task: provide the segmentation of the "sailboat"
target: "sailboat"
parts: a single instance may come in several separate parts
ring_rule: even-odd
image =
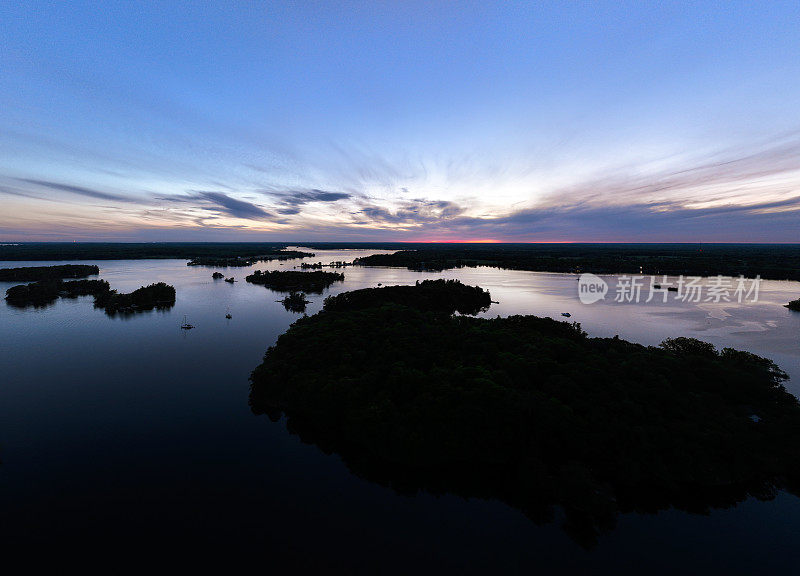
[[[231,319],[232,317],[229,306],[226,311],[225,318],[227,319]]]
[[[192,329],[195,327],[194,326],[188,323],[186,315],[185,314],[183,323],[180,327],[182,328],[180,329],[187,330]]]

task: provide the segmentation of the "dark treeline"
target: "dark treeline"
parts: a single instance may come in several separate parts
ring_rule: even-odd
[[[246,276],[246,281],[254,284],[258,284],[274,290],[287,292],[298,291],[314,293],[320,293],[326,288],[335,282],[344,280],[344,275],[340,273],[321,271],[304,272],[298,271],[268,271],[264,272],[256,270],[254,274]]]
[[[308,263],[304,262],[300,264],[300,269],[321,269],[326,267],[333,268],[343,268],[354,265],[352,262],[340,261],[335,261],[327,264],[323,264],[322,262],[312,263]]]
[[[6,290],[6,299],[9,304],[16,307],[25,307],[29,306],[40,307],[50,305],[60,297],[73,298],[86,295],[94,295],[94,307],[105,309],[106,313],[112,315],[118,312],[133,312],[170,307],[175,303],[175,288],[162,282],[140,288],[128,294],[121,294],[111,288],[106,280],[84,280],[70,281],[48,280],[15,286]]]
[[[267,242],[257,243],[240,242],[218,243],[168,243],[99,243],[24,243],[0,246],[0,260],[18,261],[23,260],[105,260],[128,259],[190,259],[206,257],[226,258],[245,257],[253,257],[266,254],[272,254],[285,248],[288,244]]]
[[[107,314],[111,315],[121,312],[133,312],[149,310],[156,308],[169,308],[175,304],[176,294],[174,287],[163,282],[141,287],[130,293],[119,293],[113,290],[95,295],[95,307],[105,309]]]
[[[465,285],[456,280],[440,280],[419,281],[416,286],[391,286],[358,290],[327,297],[324,303],[324,310],[341,312],[368,308],[390,304],[404,305],[431,312],[473,314],[489,308],[491,301],[490,293],[478,287]]]
[[[63,281],[50,279],[11,287],[6,292],[6,301],[13,306],[20,307],[32,306],[37,307],[46,306],[53,303],[60,297],[74,298],[80,296],[101,294],[110,290],[108,282],[104,280],[87,280]]]
[[[82,278],[87,276],[99,274],[99,268],[95,265],[56,265],[54,266],[24,267],[14,268],[0,268],[0,281],[20,281],[27,282],[47,280],[57,280],[67,278]]]
[[[494,266],[510,269],[559,272],[629,273],[659,274],[708,276],[721,275],[800,280],[800,245],[733,244],[475,244],[355,243],[315,242],[307,245],[316,249],[368,249],[401,250],[399,254],[371,256],[360,260],[361,265],[396,266],[419,270],[439,270],[464,266]],[[177,258],[212,261],[235,262],[240,257],[244,259],[273,254],[286,247],[287,243],[23,243],[0,247],[0,260],[60,260]]]
[[[534,271],[607,274],[618,273],[641,273],[653,275],[741,276],[752,278],[800,280],[800,245],[701,245],[679,244],[531,244],[442,245],[420,245],[412,249],[384,255],[374,255],[357,259],[354,263],[358,265],[404,267],[412,270],[433,271],[462,267],[491,266],[502,268]]]
[[[261,253],[255,256],[201,257],[194,258],[187,263],[188,266],[229,267],[243,267],[252,265],[258,262],[272,261],[277,260],[281,261],[299,258],[312,257],[316,254],[301,251],[275,250],[268,253]]]
[[[326,306],[321,313],[296,321],[266,353],[263,363],[251,374],[251,409],[275,419],[286,413],[288,429],[329,452],[337,452],[355,473],[405,492],[424,490],[503,500],[539,522],[553,521],[555,505],[566,511],[565,529],[579,542],[590,544],[599,532],[612,528],[620,511],[655,511],[672,506],[696,512],[735,504],[749,495],[770,499],[780,487],[798,491],[800,476],[800,404],[781,384],[787,375],[767,359],[685,338],[671,339],[656,349],[613,338],[589,338],[578,325],[530,316],[482,319],[447,314],[452,307],[429,311],[428,286],[419,285],[419,302],[388,289],[373,289],[370,296],[331,299],[331,303],[358,301],[359,306]],[[462,289],[450,283],[455,299]]]

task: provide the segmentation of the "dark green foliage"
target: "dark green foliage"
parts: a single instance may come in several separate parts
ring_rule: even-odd
[[[491,303],[490,294],[479,287],[467,286],[456,280],[442,280],[426,280],[414,286],[389,286],[381,288],[371,288],[347,292],[326,298],[324,305],[325,310],[338,311],[356,310],[389,304],[396,304],[408,306],[421,310],[450,314],[457,312],[464,314],[474,314],[489,307]]]
[[[335,282],[344,280],[344,275],[339,273],[320,271],[307,272],[295,271],[256,271],[251,275],[246,276],[246,281],[254,284],[258,284],[274,290],[287,292],[298,291],[320,293],[326,288]]]
[[[800,299],[795,300],[788,303],[786,307],[794,311],[800,311]]]
[[[450,245],[434,244],[417,246],[391,254],[374,255],[354,260],[356,265],[403,267],[413,270],[426,270],[435,271],[462,267],[491,266],[508,269],[557,272],[590,272],[598,274],[629,273],[642,273],[652,275],[741,276],[752,278],[800,280],[800,245],[705,245],[673,244],[531,244]]]
[[[75,297],[83,295],[95,295],[104,293],[109,291],[109,283],[103,280],[80,280],[64,282],[60,280],[46,280],[37,282],[15,286],[6,290],[6,299],[11,306],[21,307],[32,306],[37,307],[50,305],[60,297]]]
[[[253,371],[250,401],[253,411],[275,418],[285,412],[289,429],[326,451],[338,452],[355,473],[408,493],[421,489],[504,500],[538,521],[551,520],[554,504],[566,510],[566,530],[579,541],[590,542],[600,530],[613,527],[618,511],[652,511],[671,506],[694,511],[734,504],[750,495],[769,498],[781,487],[796,489],[800,478],[800,405],[780,384],[787,376],[768,359],[727,348],[718,354],[711,346],[688,339],[667,340],[661,348],[647,347],[617,339],[588,338],[578,325],[530,316],[484,319],[448,315],[452,305],[433,311],[427,296],[396,298],[400,291],[383,288],[362,296],[330,299],[321,313],[300,319],[267,352],[261,365]],[[448,284],[454,298],[460,297],[461,287]],[[423,295],[429,286],[409,287]]]
[[[120,294],[111,289],[106,280],[82,280],[63,282],[59,280],[48,280],[24,285],[15,286],[7,290],[6,299],[10,305],[20,307],[33,306],[37,307],[49,305],[60,297],[75,297],[85,295],[94,295],[94,307],[104,308],[107,314],[112,315],[118,312],[132,312],[171,307],[175,302],[175,289],[163,282],[140,288],[129,294]]]
[[[680,337],[663,340],[661,347],[677,355],[714,357],[717,353],[714,345],[693,338]]]
[[[107,314],[112,315],[118,312],[134,312],[159,308],[169,308],[175,304],[176,294],[174,287],[161,282],[137,289],[131,293],[121,294],[113,290],[102,293],[95,296],[95,307],[104,308]]]
[[[104,280],[77,280],[62,283],[60,293],[62,297],[74,298],[79,296],[103,294],[110,291],[110,287],[108,282]]]
[[[13,268],[0,268],[0,281],[21,281],[25,282],[49,280],[57,280],[65,278],[80,278],[100,273],[97,265],[57,265],[55,266],[27,267]]]
[[[306,305],[310,302],[306,300],[306,295],[302,292],[293,291],[280,301],[284,306],[287,311],[300,313],[305,312]]]

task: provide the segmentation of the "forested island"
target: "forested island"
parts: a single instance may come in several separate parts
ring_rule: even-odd
[[[427,280],[422,282],[417,282],[415,286],[391,286],[362,289],[327,297],[324,303],[324,309],[328,311],[350,311],[390,305],[410,306],[418,310],[450,314],[457,312],[463,314],[475,314],[490,307],[491,303],[490,293],[479,287],[465,285],[456,280]]]
[[[269,271],[263,272],[258,270],[246,277],[246,282],[262,285],[273,290],[289,292],[295,291],[300,292],[320,293],[326,288],[335,282],[344,280],[344,275],[340,273],[321,271],[304,272],[298,271]]]
[[[111,290],[106,280],[83,280],[71,281],[51,280],[46,280],[10,287],[6,292],[6,299],[9,304],[16,307],[25,307],[29,306],[38,307],[46,306],[53,303],[60,297],[74,298],[84,295],[97,295]]]
[[[306,294],[303,292],[292,291],[280,301],[284,306],[287,311],[299,313],[305,312],[306,306],[310,303],[306,298]]]
[[[20,281],[27,282],[47,280],[58,280],[68,278],[83,278],[87,276],[99,274],[99,268],[95,265],[56,265],[54,266],[20,267],[16,268],[0,268],[0,281]]]
[[[484,245],[452,244],[420,245],[390,254],[378,254],[356,259],[353,264],[365,266],[389,266],[421,271],[439,271],[452,268],[486,266],[508,269],[549,272],[611,274],[620,273],[658,275],[724,276],[787,280],[800,280],[800,245],[700,245],[678,244],[493,244]]]
[[[60,297],[73,298],[86,295],[94,295],[94,306],[105,310],[107,314],[113,315],[119,312],[135,312],[174,306],[176,294],[174,287],[161,282],[137,289],[131,293],[119,293],[111,288],[106,280],[82,280],[66,281],[49,279],[36,282],[14,286],[6,290],[6,301],[11,305],[17,307],[42,307],[53,303]]]
[[[412,286],[362,290],[326,299],[322,312],[296,321],[268,352],[251,377],[250,408],[276,419],[285,413],[289,430],[326,451],[338,453],[355,473],[408,494],[420,490],[503,500],[539,522],[553,521],[557,506],[565,512],[564,528],[578,541],[589,545],[601,531],[611,529],[619,512],[660,510],[671,506],[697,512],[737,503],[749,496],[772,498],[778,489],[800,489],[800,404],[781,384],[788,376],[769,359],[687,338],[674,338],[655,348],[614,338],[590,338],[579,325],[531,316],[485,319],[451,314],[455,310],[483,309],[488,293],[454,282],[439,281]]]
[[[156,308],[162,309],[171,307],[175,304],[176,292],[174,287],[163,282],[141,287],[130,293],[120,293],[112,290],[95,295],[95,307],[104,309],[107,314],[113,315],[119,312],[128,313],[149,310]]]
[[[792,301],[787,304],[786,307],[793,311],[800,311],[800,299],[799,299]]]

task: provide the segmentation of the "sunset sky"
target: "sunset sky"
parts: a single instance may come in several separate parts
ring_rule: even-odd
[[[800,2],[786,2],[299,2],[295,3],[161,2],[2,2],[0,10],[0,241],[81,240],[565,241],[800,242]]]

